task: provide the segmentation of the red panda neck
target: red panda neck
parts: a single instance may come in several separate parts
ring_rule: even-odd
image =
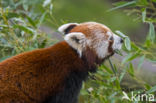
[[[84,60],[88,67],[88,71],[93,72],[95,72],[97,70],[97,66],[102,64],[104,60],[105,59],[99,59],[95,51],[94,51],[88,47],[87,47],[85,51],[83,53],[82,59]]]

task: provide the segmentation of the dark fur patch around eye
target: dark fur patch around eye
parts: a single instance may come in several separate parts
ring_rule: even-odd
[[[108,51],[109,53],[113,53],[113,48],[112,48],[114,41],[115,40],[110,40],[109,42]]]
[[[72,25],[71,25],[66,29],[64,31],[65,34],[68,34],[72,28],[73,29],[76,25],[74,24]]]
[[[79,43],[79,39],[77,37],[73,36],[72,39],[77,43]]]
[[[113,36],[111,36],[109,40],[114,40]]]

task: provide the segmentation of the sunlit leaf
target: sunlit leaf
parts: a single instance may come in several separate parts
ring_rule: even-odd
[[[39,27],[41,25],[44,20],[47,13],[48,12],[44,12],[40,18],[38,23],[37,26]]]
[[[156,92],[156,86],[155,86],[151,88],[151,89],[145,92],[148,94]]]
[[[144,61],[145,57],[145,55],[141,56],[139,62],[137,70],[138,69],[139,71]]]
[[[150,91],[151,87],[150,85],[146,83],[145,86],[148,91],[149,89]]]
[[[119,1],[114,3],[111,5],[118,6],[128,3],[127,1]]]
[[[112,70],[116,76],[116,72],[114,67],[110,59],[110,57],[108,60]]]
[[[36,22],[35,24],[34,20],[31,20],[33,19],[28,16],[26,16],[29,22],[32,26],[36,28]]]
[[[24,10],[28,11],[26,10],[28,10],[28,6],[27,2],[29,1],[23,0],[23,6]]]
[[[124,38],[128,37],[127,36],[118,30],[116,31],[115,31],[120,37]]]
[[[142,12],[142,21],[145,22],[146,20],[145,21],[146,17],[146,9],[144,7],[144,10]]]
[[[136,51],[140,49],[135,43],[131,42],[131,46],[134,50],[135,48],[135,52]]]
[[[31,34],[35,33],[35,31],[31,28],[25,26],[19,25],[14,25],[14,28],[19,28],[19,29]]]
[[[51,3],[51,0],[44,0],[43,7],[45,7]]]
[[[113,74],[113,72],[111,71],[112,70],[107,67],[108,66],[103,65],[102,66],[108,73]]]
[[[129,61],[135,60],[134,59],[139,56],[141,51],[140,50],[136,52],[135,52],[132,56],[127,59],[127,63]]]
[[[124,68],[126,69],[123,69],[121,73],[119,78],[119,82],[121,82],[124,76],[125,75],[128,68]]]
[[[131,76],[134,77],[134,68],[132,62],[131,64],[130,62],[128,71]]]
[[[124,41],[124,42],[126,49],[130,51],[131,49],[131,43],[129,38],[127,36]]]
[[[80,93],[82,95],[87,95],[88,93],[86,90],[82,89]]]
[[[115,50],[115,53],[119,54],[120,56],[124,56],[123,55],[120,50]]]
[[[119,80],[117,78],[115,81],[117,89],[121,90],[119,89],[121,89]]]
[[[155,39],[155,34],[156,36],[155,31],[155,29],[153,23],[150,23],[149,34],[149,38],[152,42],[153,43]]]
[[[126,55],[122,61],[122,65],[125,64],[130,57],[134,55],[131,53],[130,53]]]
[[[136,3],[136,1],[132,1],[128,2],[125,2],[125,3],[111,9],[108,11],[111,11],[121,8],[131,5]]]

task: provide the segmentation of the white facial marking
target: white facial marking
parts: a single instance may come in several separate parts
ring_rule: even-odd
[[[84,50],[85,46],[85,42],[86,38],[84,34],[80,32],[71,32],[73,33],[68,33],[64,38],[67,43],[72,47],[77,50],[78,54],[79,52],[80,58],[82,55],[82,51]],[[74,38],[80,41],[78,41],[78,42],[73,39]]]
[[[107,52],[108,44],[109,46],[107,39],[106,41],[105,33],[104,35],[101,31],[97,30],[95,30],[93,31],[95,35],[91,38],[88,39],[87,44],[95,50],[97,55],[98,55],[99,58],[103,58],[108,55],[108,50]]]
[[[108,46],[108,42],[103,40],[104,41],[99,41],[101,42],[97,43],[96,47],[97,45],[96,51],[98,55],[99,58],[103,58],[107,56],[108,54],[108,48],[107,50]]]

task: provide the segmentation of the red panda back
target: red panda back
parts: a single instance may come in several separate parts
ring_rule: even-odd
[[[8,103],[12,101],[16,101],[24,103],[38,103],[43,102],[46,98],[47,97],[51,96],[56,93],[60,91],[64,88],[63,80],[64,82],[64,80],[74,68],[79,68],[83,67],[83,62],[78,56],[76,52],[65,42],[61,42],[49,48],[35,50],[30,52],[23,53],[6,60],[0,63],[0,103]]]

